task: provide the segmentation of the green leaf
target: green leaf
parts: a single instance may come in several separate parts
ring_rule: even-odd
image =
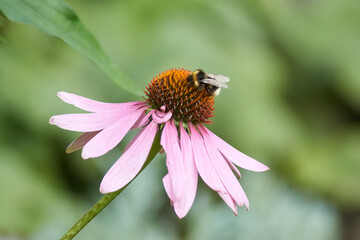
[[[87,30],[71,7],[61,0],[0,0],[0,10],[11,20],[16,22],[29,24],[42,31],[59,38],[87,58],[107,74],[110,79],[123,89],[132,94],[140,95],[140,89],[135,82],[130,79],[122,72],[118,68],[112,60],[107,56],[94,36]]]

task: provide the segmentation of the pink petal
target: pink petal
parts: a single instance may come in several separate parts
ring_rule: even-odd
[[[144,164],[147,158],[149,153],[155,136],[158,129],[157,124],[153,122],[151,122],[142,132],[138,133],[139,135],[136,140],[123,154],[115,163],[106,174],[103,179],[100,186],[100,192],[104,194],[107,193],[116,191],[120,189],[130,182],[139,172]]]
[[[227,193],[223,193],[219,192],[220,197],[224,200],[224,201],[230,208],[234,213],[237,217],[238,214],[237,211],[237,207],[235,202],[233,198]]]
[[[175,125],[174,120],[169,120],[171,121],[166,122],[162,133],[161,140],[161,144],[165,151],[167,155],[166,164],[168,169],[171,186],[174,198],[174,206],[176,214],[181,218],[183,216],[182,211],[183,205],[180,203],[183,201],[184,193],[184,184],[185,180],[184,175],[184,169],[182,155],[178,141],[178,133]]]
[[[248,209],[249,207],[249,202],[247,198],[245,193],[240,184],[234,175],[227,162],[220,153],[217,148],[217,146],[213,145],[208,134],[201,129],[203,128],[199,128],[200,132],[203,136],[206,148],[210,158],[210,160],[213,164],[222,182],[227,190],[231,196],[240,207],[244,202]]]
[[[227,192],[222,183],[213,165],[209,160],[209,156],[205,147],[203,139],[194,126],[190,123],[188,123],[191,133],[191,140],[193,151],[196,167],[201,177],[206,184],[215,191],[220,192]]]
[[[206,128],[200,124],[200,128],[202,128],[204,132],[208,133],[210,140],[228,160],[245,169],[257,172],[266,171],[270,169],[267,166],[240,152],[228,144],[220,138],[214,134]]]
[[[117,111],[111,111],[95,113],[66,114],[62,115],[57,115],[50,118],[50,124],[55,125],[59,127],[67,130],[83,132],[92,132],[101,130],[105,128],[121,118],[125,115],[138,109],[138,106],[134,106],[133,108],[129,108]]]
[[[71,104],[77,107],[86,111],[93,112],[102,112],[112,110],[120,110],[125,108],[132,107],[135,105],[147,105],[147,103],[143,101],[123,103],[106,103],[93,100],[73,94],[65,92],[58,92],[58,97],[62,99],[65,103]]]
[[[98,131],[103,129],[114,122],[121,117],[117,112],[111,114],[105,113],[92,113],[74,114],[70,114],[58,115],[51,117],[49,123],[51,124],[67,130],[83,132],[89,132]]]
[[[135,137],[130,141],[126,147],[125,147],[123,152],[126,152],[134,143],[145,129],[146,128],[141,128]]]
[[[191,133],[191,140],[194,156],[196,166],[199,173],[201,177],[206,184],[220,195],[224,200],[227,205],[233,210],[236,215],[237,213],[232,198],[228,191],[223,184],[207,152],[203,139],[194,126],[190,123],[188,123]]]
[[[172,112],[166,112],[168,113],[161,112],[157,110],[156,109],[152,115],[153,120],[158,124],[161,124],[167,122],[172,116]]]
[[[192,205],[195,198],[197,187],[198,176],[193,156],[191,145],[191,141],[189,136],[183,127],[181,121],[180,124],[181,149],[182,163],[180,159],[178,160],[180,164],[174,164],[175,167],[179,167],[182,172],[179,173],[180,177],[179,184],[182,186],[186,186],[179,190],[181,195],[179,199],[174,195],[173,182],[177,180],[172,180],[169,173],[163,178],[163,182],[166,192],[170,199],[173,206],[178,217],[181,218],[185,217]],[[172,146],[178,146],[177,133],[175,125],[171,126],[173,124],[173,120],[167,125],[175,128],[173,139],[176,139],[176,140]],[[161,135],[164,136],[164,141],[166,141],[166,135]],[[168,160],[170,156],[167,149]],[[164,131],[168,131],[168,129],[164,128]],[[168,132],[164,133],[168,135]],[[176,171],[177,169],[173,170]],[[176,181],[175,184],[176,187]]]
[[[82,158],[85,159],[98,157],[103,155],[114,148],[123,138],[145,110],[141,109],[136,111],[128,113],[111,125],[107,127],[98,134],[85,145],[82,152]]]
[[[230,167],[234,173],[235,175],[236,173],[237,178],[241,179],[239,178],[241,178],[241,174],[239,170],[232,162],[225,158],[225,159]]]
[[[147,115],[144,110],[143,113],[141,115],[131,128],[132,129],[134,129],[141,128],[149,123],[148,118],[144,120],[144,119]]]
[[[94,132],[87,132],[83,134],[71,143],[66,149],[66,153],[71,153],[80,149],[86,144],[96,135],[101,131],[96,131]]]
[[[149,119],[152,114],[155,110],[150,110],[143,118],[138,124],[140,126],[145,126],[149,121]]]
[[[167,176],[166,174],[164,178],[163,176],[163,183],[165,190],[167,194],[170,199],[171,204],[172,206],[175,200],[174,194],[173,194],[170,178],[168,173]]]
[[[196,195],[198,179],[198,174],[195,163],[192,149],[191,140],[188,134],[185,130],[183,126],[182,122],[180,122],[180,143],[183,160],[184,167],[185,183],[186,188],[184,189],[185,191],[183,203],[183,217],[187,214],[191,207],[194,201]]]

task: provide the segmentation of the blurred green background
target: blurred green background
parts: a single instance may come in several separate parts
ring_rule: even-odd
[[[218,1],[214,0],[184,1],[123,1],[67,0],[113,60],[142,87],[160,72],[173,68],[202,69],[208,72],[224,74],[230,77],[229,89],[224,90],[216,100],[216,110],[211,129],[219,136],[238,149],[269,166],[271,171],[264,173],[243,172],[241,182],[250,201],[250,210],[241,209],[236,218],[219,197],[201,182],[193,207],[185,219],[179,221],[171,207],[161,181],[166,172],[165,155],[159,155],[135,181],[78,235],[76,239],[320,239],[360,239],[360,3],[352,0],[328,0]],[[121,102],[138,100],[115,86],[97,67],[61,41],[27,25],[11,23],[2,15],[0,25],[0,239],[57,239],[94,203],[102,196],[97,189],[103,176],[135,133],[130,134],[119,146],[104,157],[82,161],[79,152],[65,155],[65,148],[79,134],[62,130],[48,124],[48,119],[53,115],[79,111],[56,98],[56,92],[65,91],[107,102]]]

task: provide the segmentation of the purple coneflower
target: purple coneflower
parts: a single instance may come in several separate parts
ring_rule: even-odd
[[[237,205],[249,207],[249,202],[237,178],[240,177],[240,172],[235,165],[251,171],[259,172],[269,170],[268,167],[238,151],[206,128],[203,124],[210,123],[209,118],[213,116],[214,97],[210,93],[208,88],[200,88],[194,83],[193,72],[182,69],[172,69],[157,76],[146,88],[146,101],[122,103],[103,103],[65,92],[59,92],[58,96],[65,102],[91,113],[57,115],[50,118],[50,123],[64,129],[73,131],[84,132],[81,136],[71,143],[67,149],[67,154],[82,148],[82,158],[86,159],[102,156],[115,147],[131,129],[141,129],[125,149],[121,157],[117,160],[104,177],[100,186],[100,192],[105,194],[119,190],[127,184],[136,176],[143,166],[149,153],[157,132],[161,131],[161,145],[167,156],[166,162],[168,173],[163,179],[163,184],[178,217],[182,218],[187,214],[193,203],[197,191],[198,174],[209,187],[218,193],[225,202],[237,216]]]

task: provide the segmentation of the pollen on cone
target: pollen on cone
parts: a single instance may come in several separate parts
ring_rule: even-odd
[[[147,87],[145,93],[148,98],[146,99],[148,103],[152,105],[153,109],[159,109],[164,106],[166,107],[166,111],[171,111],[174,118],[179,121],[181,120],[185,122],[191,122],[195,124],[200,123],[211,123],[209,118],[213,117],[214,105],[214,98],[196,87],[193,82],[189,80],[192,72],[188,70],[180,69],[171,69],[155,77]]]

